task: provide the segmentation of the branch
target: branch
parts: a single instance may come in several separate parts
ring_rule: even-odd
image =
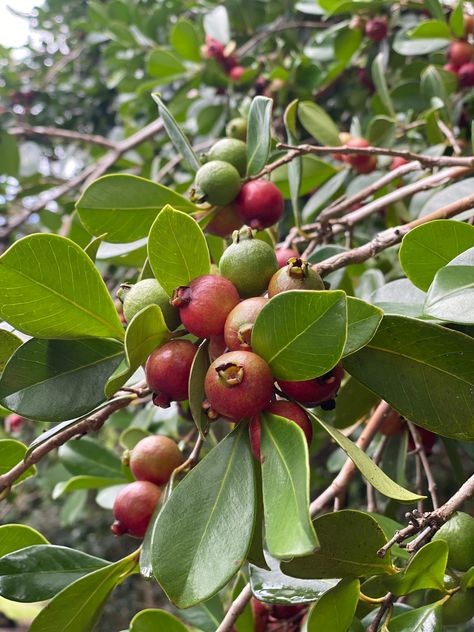
[[[408,427],[414,443],[415,444],[416,452],[423,468],[428,485],[428,490],[431,497],[433,508],[438,509],[439,505],[437,494],[437,485],[432,473],[428,458],[416,426],[411,422],[407,420]]]
[[[216,630],[216,632],[232,632],[234,623],[243,611],[250,600],[252,595],[250,584],[247,584],[242,590],[231,605],[219,626]]]
[[[11,487],[15,482],[28,468],[37,463],[50,452],[64,444],[69,440],[75,437],[84,435],[92,431],[98,431],[112,414],[112,413],[129,405],[131,401],[148,394],[149,390],[145,383],[143,383],[134,388],[132,393],[128,390],[120,390],[110,402],[101,409],[74,425],[66,428],[62,431],[48,439],[30,452],[25,459],[21,461],[10,470],[0,477],[0,500],[8,494]]]
[[[9,134],[16,136],[33,137],[37,136],[50,138],[55,137],[70,140],[99,145],[114,150],[118,148],[118,143],[111,141],[104,137],[99,135],[89,134],[77,132],[72,130],[40,126],[33,127],[24,125],[10,128],[7,130]]]
[[[236,50],[236,55],[239,57],[243,57],[253,48],[259,43],[269,37],[273,37],[276,32],[280,32],[285,30],[307,28],[327,28],[327,22],[308,21],[302,20],[289,22],[285,22],[282,18],[275,23],[270,25],[264,30],[257,33],[244,44]]]
[[[374,619],[370,625],[367,629],[367,632],[377,632],[379,625],[384,617],[386,612],[391,610],[393,603],[396,598],[393,593],[389,592],[385,597],[383,602],[378,611]]]

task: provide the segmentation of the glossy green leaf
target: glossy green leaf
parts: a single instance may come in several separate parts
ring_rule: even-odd
[[[421,548],[409,562],[406,568],[402,571],[391,577],[384,579],[384,584],[388,591],[392,592],[398,596],[409,594],[417,590],[427,589],[444,590],[444,576],[446,569],[448,554],[448,547],[446,542],[442,540],[430,542]]]
[[[464,591],[474,587],[474,566],[471,566],[465,573],[462,577],[460,585],[462,591],[463,590]]]
[[[313,413],[309,412],[310,416],[318,422],[338,444],[352,461],[357,468],[368,482],[372,484],[377,490],[386,496],[402,502],[413,502],[424,497],[413,493],[400,486],[383,472],[373,460],[352,441],[337,429],[318,418]]]
[[[383,53],[380,52],[375,58],[372,63],[371,70],[372,78],[378,95],[390,116],[390,117],[395,118],[395,112],[394,108],[387,85],[386,78],[386,68]]]
[[[399,316],[385,316],[376,334],[367,346],[344,360],[344,366],[348,372],[392,406],[406,418],[435,433],[455,439],[474,440],[474,340],[467,335],[446,329],[437,325]]]
[[[8,524],[0,526],[0,558],[10,553],[33,545],[48,544],[48,540],[36,530],[29,526],[20,524]]]
[[[124,333],[113,302],[99,273],[82,249],[67,238],[50,234],[35,234],[21,239],[11,246],[0,259],[0,316],[24,333],[40,338],[51,338],[108,337],[123,339]]]
[[[414,39],[421,38],[426,38],[435,39],[433,38],[451,39],[452,36],[449,27],[444,20],[426,20],[421,22],[410,32],[410,36]]]
[[[77,417],[89,412],[105,400],[104,387],[109,377],[123,357],[123,347],[120,343],[106,339],[52,340],[31,339],[16,350],[6,367],[0,380],[0,403],[10,410],[31,419],[54,422]]]
[[[52,498],[56,499],[66,493],[71,493],[78,490],[87,489],[100,489],[112,486],[124,484],[128,482],[124,477],[117,476],[115,477],[103,477],[88,475],[79,475],[71,478],[66,481],[62,481],[56,484],[52,493]]]
[[[97,257],[98,252],[100,247],[107,235],[105,234],[93,238],[87,245],[84,249],[84,252],[90,257],[91,261],[95,262]]]
[[[224,610],[222,602],[219,595],[217,594],[210,599],[200,603],[196,606],[181,611],[180,616],[185,620],[202,632],[215,632],[219,626],[224,616]]]
[[[180,127],[168,109],[164,104],[159,94],[152,93],[152,97],[158,107],[158,110],[163,122],[166,131],[172,143],[176,150],[183,158],[187,163],[191,170],[195,172],[200,168],[201,164],[193,149],[189,141]],[[177,209],[188,210],[188,208],[182,208],[172,200],[168,200],[166,203],[171,205]]]
[[[115,174],[101,177],[90,184],[79,199],[76,205],[81,221],[90,233],[97,236],[107,232],[107,241],[121,244],[136,241],[147,236],[152,224],[163,207],[169,204],[185,212],[191,212],[195,210],[195,206],[188,200],[174,191],[160,184],[136,176],[125,174]]]
[[[302,169],[301,182],[299,192],[300,196],[304,196],[313,191],[338,173],[337,169],[326,161],[313,155],[307,155],[301,157]],[[271,172],[271,180],[279,189],[285,199],[291,199],[291,195],[288,178],[289,165],[283,165]]]
[[[354,54],[358,51],[363,39],[363,34],[361,29],[353,29],[350,28],[346,29],[342,29],[337,32],[334,42],[334,50],[336,59],[345,64],[349,64]]]
[[[309,512],[309,460],[307,443],[303,431],[293,422],[278,416],[265,413],[261,415],[261,437],[262,479],[266,546],[270,554],[277,558],[285,558],[305,555],[313,551],[318,543]]]
[[[130,622],[129,632],[156,632],[159,630],[163,630],[163,632],[187,632],[188,628],[178,619],[170,613],[163,610],[153,609],[146,609],[137,613]]]
[[[464,34],[464,4],[462,0],[458,0],[453,10],[450,15],[449,20],[449,25],[451,30],[456,37],[462,38]]]
[[[459,266],[447,266],[438,270],[426,296],[424,311],[429,316],[442,320],[462,324],[474,324],[474,266]]]
[[[423,313],[423,308],[426,294],[412,283],[409,279],[404,278],[392,281],[375,290],[370,298],[371,302],[386,313],[384,314],[409,316],[419,318]]]
[[[370,123],[367,134],[367,139],[370,145],[375,146],[386,146],[391,144],[394,137],[396,126],[396,121],[386,116],[381,115],[373,118]]]
[[[200,275],[208,274],[210,269],[210,259],[209,252],[203,232],[197,223],[188,215],[167,205],[156,219],[150,231],[148,246],[149,262],[157,280],[169,295],[179,286],[188,285],[191,280]]]
[[[290,291],[279,294],[272,298],[260,313],[255,323],[252,334],[252,347],[257,354],[264,358],[271,368],[274,378],[288,380],[306,380],[324,374],[334,367],[342,355],[347,336],[347,318],[346,295],[341,291]]]
[[[367,389],[357,380],[353,377],[349,377],[342,386],[337,395],[337,406],[331,411],[320,411],[319,415],[333,426],[340,429],[349,427],[362,418],[368,416],[371,410],[379,400],[378,396]]]
[[[17,138],[5,131],[0,131],[0,174],[17,177],[20,165],[20,157]]]
[[[411,26],[407,26],[399,30],[396,34],[393,41],[393,47],[394,51],[403,56],[417,56],[429,54],[447,47],[449,43],[449,40],[444,38],[419,38],[413,39],[409,34],[411,30]]]
[[[170,32],[170,43],[179,55],[183,58],[190,61],[197,62],[201,61],[200,43],[200,39],[196,29],[193,23],[185,19],[179,19],[173,26]]]
[[[189,408],[194,422],[203,438],[209,422],[207,416],[202,407],[203,402],[206,398],[204,388],[204,382],[205,376],[210,365],[209,352],[208,350],[209,344],[208,340],[204,340],[199,347],[192,364],[189,379]]]
[[[442,101],[445,102],[447,98],[446,89],[441,74],[435,66],[431,65],[425,68],[421,74],[420,89],[422,96],[430,100],[436,97]]]
[[[391,619],[389,627],[389,632],[442,632],[444,628],[442,621],[442,605],[438,603],[433,603],[396,616]]]
[[[402,529],[404,525],[392,519],[385,515],[372,512],[370,512],[370,516],[375,519],[383,531],[388,541],[392,538],[396,531]],[[410,556],[409,552],[405,548],[401,548],[398,544],[394,544],[390,550],[392,555],[395,557],[408,560]],[[414,538],[409,538],[405,541],[408,542]],[[403,445],[404,448],[406,452],[406,445]]]
[[[296,156],[288,165],[288,179],[295,226],[300,226],[299,201],[299,194],[302,177],[302,160],[301,156]],[[284,120],[287,138],[287,143],[294,145],[298,143],[296,124],[297,109],[298,105],[298,100],[296,99],[289,104],[284,113]]]
[[[425,0],[426,7],[433,17],[437,19],[442,21],[445,19],[442,6],[439,0]]]
[[[201,460],[178,485],[164,506],[154,526],[152,542],[152,562],[154,574],[171,601],[180,608],[189,607],[212,596],[235,575],[244,562],[251,540],[255,515],[255,488],[252,458],[248,438],[247,424],[241,422],[234,431],[223,440]]]
[[[306,203],[302,210],[302,217],[305,222],[309,222],[313,220],[326,204],[337,192],[344,184],[348,176],[349,171],[346,168],[335,174],[313,193]]]
[[[27,447],[22,443],[13,439],[0,439],[0,476],[6,473],[25,458]],[[27,478],[36,474],[36,467],[31,465],[15,482],[16,485]]]
[[[163,83],[168,83],[184,74],[186,70],[185,66],[179,58],[169,51],[162,48],[154,48],[148,56],[147,67],[148,74],[155,78],[155,85]]]
[[[347,632],[353,620],[359,599],[360,583],[358,579],[351,579],[347,578],[340,581],[335,587],[324,593],[321,597],[311,609],[309,613],[306,626],[308,632],[319,632],[323,630],[326,632]]]
[[[282,563],[281,568],[283,572],[291,576],[307,579],[339,578],[348,577],[359,577],[383,574],[393,574],[394,570],[391,564],[389,554],[383,558],[377,557],[377,551],[388,541],[376,521],[367,514],[352,510],[343,510],[326,514],[316,519],[314,524],[321,548],[309,556]]]
[[[168,340],[170,332],[167,327],[161,310],[158,305],[149,305],[134,316],[127,326],[125,338],[125,357],[108,381],[105,388],[105,394],[110,397],[131,378],[135,372],[146,360],[153,350],[161,346]]]
[[[45,544],[30,546],[9,554],[0,560],[0,595],[10,600],[24,602],[32,602],[50,599],[67,586],[86,574],[108,565],[107,561],[70,548]]]
[[[343,353],[343,356],[353,353],[366,345],[374,336],[382,320],[383,314],[382,310],[360,299],[347,296],[347,337]]]
[[[77,580],[59,593],[51,600],[34,620],[28,632],[59,632],[83,632],[94,629],[106,600],[115,587],[134,571],[136,564],[135,560],[128,558],[124,559],[97,570]]]
[[[247,175],[254,175],[258,174],[266,163],[270,152],[271,140],[271,134],[272,112],[273,100],[269,98],[261,96],[256,96],[252,101],[249,111],[248,119],[247,142]]]
[[[325,111],[318,105],[310,101],[303,101],[298,104],[298,117],[301,124],[307,132],[311,134],[317,141],[324,145],[331,146],[337,146],[341,145],[339,137],[339,131],[335,123]]]
[[[15,335],[11,332],[6,330],[0,329],[0,375],[4,369],[7,362],[13,354],[16,349],[22,344],[22,340]]]
[[[471,194],[474,184],[474,177],[470,177],[446,186],[433,195],[429,197],[427,201],[422,207],[419,216],[423,217],[447,205]],[[448,232],[442,236],[442,242],[447,241],[456,243],[457,233]],[[442,245],[438,240],[433,243],[432,236],[430,239],[432,247],[436,243],[436,251]],[[434,220],[437,222],[446,222],[453,223],[457,221],[453,219],[449,220]],[[434,222],[430,222],[422,226],[429,226]],[[458,231],[467,230],[459,228]],[[454,245],[451,243],[451,250]],[[465,224],[463,225],[469,227],[469,225]],[[420,227],[415,228],[418,231]],[[471,240],[470,245],[473,245]]]
[[[120,457],[114,452],[107,448],[98,441],[88,437],[82,437],[80,440],[68,443],[60,447],[59,452],[59,456],[62,463],[72,475],[82,475],[95,476],[109,478],[122,478],[122,469]]]

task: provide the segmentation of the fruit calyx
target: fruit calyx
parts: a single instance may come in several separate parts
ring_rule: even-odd
[[[254,239],[255,231],[253,231],[251,227],[245,225],[238,230],[235,230],[232,234],[232,240],[233,244],[237,244],[242,241],[247,240]]]
[[[121,301],[122,305],[124,302],[127,294],[131,289],[133,287],[131,284],[127,283],[122,283],[116,293],[117,298]]]
[[[169,408],[171,400],[170,399],[167,395],[163,393],[158,392],[153,394],[152,400],[154,405],[161,408]]]
[[[235,386],[242,383],[244,376],[244,371],[243,366],[232,362],[218,365],[215,369],[219,376],[221,382],[226,386],[230,387]]]
[[[171,298],[170,302],[173,307],[179,308],[183,307],[187,305],[191,302],[191,288],[188,286],[178,286],[173,292],[172,298]]]
[[[115,536],[121,536],[127,533],[128,531],[127,527],[121,522],[117,520],[115,520],[111,526],[110,529]]]
[[[219,414],[213,409],[209,401],[210,400],[205,399],[202,403],[201,407],[204,413],[208,419],[210,421],[214,421],[218,419],[219,418]]]
[[[298,278],[304,278],[308,276],[309,264],[307,261],[298,257],[291,257],[287,262],[287,272],[291,277]]]
[[[251,346],[251,339],[253,327],[254,323],[243,323],[239,328],[237,332],[237,337],[241,344],[241,347],[250,348]]]

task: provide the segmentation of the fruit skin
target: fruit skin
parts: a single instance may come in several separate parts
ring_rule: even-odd
[[[284,208],[284,200],[281,193],[274,183],[267,180],[257,179],[245,183],[242,187],[235,201],[235,206],[237,213],[244,223],[255,229],[261,230],[271,226],[280,220],[283,214]]]
[[[166,406],[171,401],[182,401],[188,399],[188,381],[191,368],[197,348],[194,344],[187,340],[177,340],[168,342],[151,353],[146,362],[145,369],[146,381],[152,392],[160,394],[155,404]]]
[[[465,35],[472,34],[474,33],[474,16],[468,14],[464,14],[463,19],[464,17],[464,31]]]
[[[200,338],[209,338],[223,333],[226,319],[231,310],[241,301],[237,290],[230,280],[216,275],[203,275],[192,280],[189,286],[183,286],[176,289],[172,299],[172,304],[179,308],[182,323],[189,332]]]
[[[383,420],[382,424],[379,429],[380,434],[387,436],[393,436],[402,433],[405,427],[405,421],[403,417],[394,409],[390,409],[385,416]]]
[[[235,421],[258,414],[270,401],[273,395],[273,380],[270,368],[262,358],[252,352],[246,351],[233,351],[224,354],[215,360],[210,366],[206,375],[204,387],[206,396],[213,410],[223,416]]]
[[[271,298],[279,293],[291,290],[324,290],[325,286],[320,276],[315,270],[311,268],[308,262],[298,257],[288,259],[288,263],[284,268],[280,268],[272,277],[268,286],[268,296]]]
[[[409,161],[402,157],[398,156],[397,156],[395,157],[394,157],[390,164],[389,168],[390,172],[406,164],[408,164]]]
[[[205,157],[207,161],[216,160],[220,160],[232,164],[237,170],[241,176],[244,176],[246,172],[247,164],[246,144],[242,141],[234,138],[225,138],[216,142],[211,148]]]
[[[251,337],[253,326],[257,317],[263,308],[268,303],[268,299],[263,297],[252,297],[241,302],[233,308],[227,317],[224,329],[224,336],[225,342],[230,351],[239,350],[251,350]]]
[[[24,418],[16,413],[13,413],[6,416],[4,420],[4,425],[5,431],[9,433],[16,434],[20,433],[22,426],[23,426]]]
[[[151,278],[140,281],[128,289],[125,283],[122,287],[125,291],[123,302],[123,313],[127,322],[130,322],[135,315],[141,310],[149,305],[155,304],[159,306],[163,314],[164,319],[167,326],[171,331],[177,328],[180,323],[179,314],[170,304],[168,295],[156,279]]]
[[[451,43],[448,50],[448,59],[455,67],[460,68],[461,66],[470,62],[474,55],[474,47],[467,42],[463,40],[458,40]]]
[[[222,207],[217,207],[217,211],[212,220],[204,228],[205,232],[219,237],[226,238],[232,234],[234,230],[237,230],[243,226],[242,222],[240,218],[237,214],[233,205],[231,204]],[[196,219],[198,219],[207,213],[205,212],[196,214]]]
[[[467,571],[470,567],[474,565],[474,518],[463,512],[456,512],[437,532],[431,540],[446,540],[449,549],[448,558],[448,567],[461,571]]]
[[[214,58],[221,62],[224,57],[224,52],[225,46],[220,41],[208,35],[206,37],[206,43],[203,48],[202,53],[205,58]]]
[[[443,624],[447,626],[460,624],[468,622],[474,615],[474,587],[465,591],[458,590],[442,605],[443,620]]]
[[[307,607],[303,604],[287,605],[278,605],[276,604],[272,606],[271,615],[277,619],[288,619],[294,617],[298,613],[303,611]]]
[[[462,65],[458,70],[458,74],[459,82],[462,87],[470,87],[474,86],[474,63],[470,62]]]
[[[159,486],[167,483],[171,476],[172,472],[184,462],[184,458],[175,441],[163,435],[153,435],[144,438],[137,443],[130,453],[129,462],[130,469],[135,478],[140,481],[147,481],[155,484]]]
[[[269,617],[270,607],[266,604],[257,600],[255,597],[252,597],[250,603],[252,611],[254,624],[254,632],[265,632],[267,628],[268,618]]]
[[[237,65],[233,67],[232,67],[229,72],[228,74],[229,78],[233,81],[239,81],[242,76],[245,72],[245,68],[241,66]]]
[[[279,269],[287,265],[289,259],[293,257],[299,257],[299,253],[295,249],[287,248],[277,248],[275,251],[276,256]]]
[[[121,490],[114,501],[113,512],[116,522],[111,528],[117,536],[127,532],[130,536],[141,538],[145,535],[147,528],[155,508],[161,496],[161,489],[149,481],[136,481],[131,483]]]
[[[223,333],[215,336],[211,336],[209,339],[209,345],[208,349],[210,358],[213,360],[225,353],[227,348],[226,346],[225,339]]]
[[[291,381],[277,380],[278,385],[285,394],[294,399],[310,407],[314,407],[333,398],[339,389],[344,374],[344,370],[341,364],[337,364],[331,371],[324,375],[310,380],[300,381]]]
[[[375,169],[376,165],[376,160],[375,156],[360,154],[351,154],[346,156],[346,160],[353,168],[353,169],[359,173],[369,173]],[[367,140],[360,138],[352,138],[346,143],[347,147],[360,148],[365,148],[370,146]]]
[[[219,268],[221,275],[232,282],[242,298],[248,298],[260,295],[265,291],[271,278],[278,268],[276,256],[272,247],[261,240],[254,238],[251,230],[244,226],[239,232],[235,231],[232,244],[224,251],[219,263]]]
[[[353,168],[360,174],[368,174],[372,172],[376,169],[377,165],[377,160],[375,156],[369,156],[367,161],[365,163],[361,163],[356,167]]]
[[[195,184],[191,194],[192,201],[203,202],[207,202],[212,205],[224,206],[232,202],[237,196],[241,187],[239,171],[230,163],[219,160],[212,160],[203,165],[196,173]]]
[[[247,132],[247,119],[240,117],[238,117],[230,120],[226,127],[226,132],[227,136],[233,138],[244,141],[246,140]]]
[[[448,62],[443,66],[444,70],[448,71],[457,75],[458,71],[458,67],[453,64],[454,63]]]
[[[437,440],[439,436],[419,426],[415,426],[418,432],[424,449],[427,456],[431,455],[433,447]],[[410,452],[415,450],[415,444],[410,433],[406,452]]]
[[[369,39],[375,42],[379,42],[386,38],[388,31],[388,24],[386,18],[374,18],[368,21],[365,27],[365,33]]]

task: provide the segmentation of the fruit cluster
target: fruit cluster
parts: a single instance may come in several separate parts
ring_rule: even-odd
[[[448,63],[443,67],[447,70],[457,75],[459,83],[462,87],[470,87],[474,86],[474,46],[467,41],[462,39],[454,41],[450,44],[448,52]],[[474,31],[474,20],[472,23],[472,29],[470,32]]]
[[[225,47],[223,43],[207,34],[205,44],[202,48],[203,57],[210,59],[215,59],[227,75],[232,81],[239,81],[245,71],[245,68],[239,64],[238,58],[234,52],[234,45],[231,44]]]
[[[122,535],[126,533],[133,537],[142,538],[145,534],[154,511],[161,497],[161,487],[168,482],[174,470],[184,463],[183,456],[176,442],[164,435],[150,435],[137,443],[128,457],[129,467],[136,480],[123,488],[116,497],[113,507],[113,512],[115,520],[110,530],[116,535]]]

